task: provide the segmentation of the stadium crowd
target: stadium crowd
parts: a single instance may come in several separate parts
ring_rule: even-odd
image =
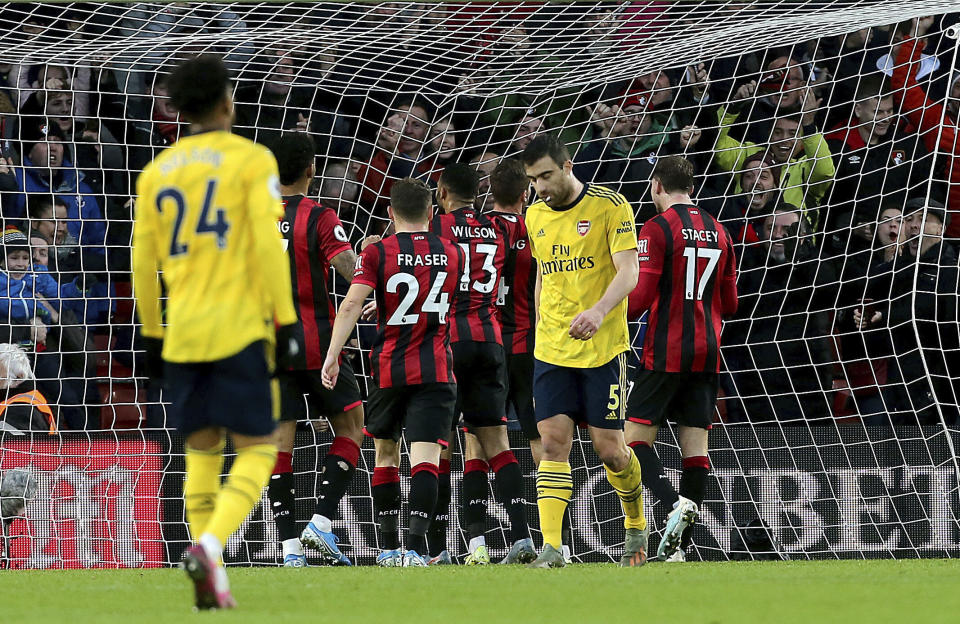
[[[220,50],[235,76],[236,132],[268,146],[288,130],[310,133],[318,151],[314,194],[339,213],[353,243],[385,229],[391,185],[407,175],[435,184],[447,162],[470,162],[486,177],[503,157],[516,156],[540,131],[557,131],[571,149],[576,177],[618,190],[635,206],[638,225],[655,214],[646,194],[656,158],[681,153],[697,165],[699,204],[723,222],[737,243],[740,309],[724,330],[721,417],[728,421],[819,423],[847,417],[871,424],[956,423],[960,377],[957,239],[960,221],[960,148],[956,139],[960,83],[953,43],[941,35],[958,17],[927,18],[635,76],[631,80],[486,96],[475,86],[495,82],[505,59],[524,74],[545,75],[614,40],[630,41],[669,10],[653,2],[626,9],[616,2],[584,14],[557,6],[548,30],[570,29],[571,54],[562,59],[533,54],[543,42],[545,11],[536,3],[467,8],[449,17],[390,2],[356,9],[351,26],[369,34],[395,33],[387,44],[376,36],[357,48],[313,53],[301,46],[232,45]],[[157,45],[136,63],[105,60],[98,67],[70,67],[31,61],[0,65],[0,209],[3,219],[3,270],[0,274],[0,341],[21,344],[29,353],[37,384],[66,430],[112,426],[118,379],[140,375],[134,356],[139,347],[129,295],[133,195],[138,172],[185,131],[165,91],[171,51]],[[243,32],[270,7],[248,7],[249,15],[218,9],[192,9],[175,2],[155,11],[140,6],[100,6],[93,14],[76,7],[7,7],[3,16],[38,41],[64,46],[115,30],[147,40],[173,34]],[[300,25],[335,27],[342,18],[316,9],[297,15]],[[162,411],[147,412],[146,426],[163,426]],[[470,42],[460,25],[473,23]],[[277,21],[291,18],[277,8]]]

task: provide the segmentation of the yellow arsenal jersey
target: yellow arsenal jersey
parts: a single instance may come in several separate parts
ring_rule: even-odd
[[[163,359],[173,362],[206,362],[231,357],[256,340],[274,341],[274,322],[283,325],[296,322],[288,264],[276,223],[283,214],[276,160],[267,148],[222,130],[184,137],[150,163],[138,178],[133,241],[133,276],[136,298],[144,336],[164,339]],[[167,301],[164,327],[161,317],[159,271],[166,289]]]
[[[535,358],[551,364],[576,368],[592,368],[605,364],[629,348],[626,298],[605,317],[598,332],[588,341],[577,340],[569,336],[570,324],[577,315],[591,307],[601,298],[617,272],[612,257],[614,253],[637,248],[637,238],[632,207],[622,195],[602,186],[586,184],[582,193],[569,207],[551,208],[540,200],[529,207],[526,216],[526,223],[533,256],[537,261],[541,282],[539,305],[539,319],[536,330]]]

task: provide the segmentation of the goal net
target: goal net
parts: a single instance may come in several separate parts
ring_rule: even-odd
[[[146,163],[188,131],[167,98],[166,77],[178,61],[203,52],[222,55],[234,76],[237,133],[268,145],[286,131],[310,133],[317,148],[318,176],[310,193],[338,212],[353,243],[384,231],[389,188],[398,177],[415,176],[434,185],[446,162],[470,162],[485,175],[479,206],[490,209],[486,177],[501,159],[516,156],[536,133],[555,132],[569,145],[575,176],[621,192],[635,208],[638,225],[656,214],[647,190],[656,158],[681,153],[696,165],[696,203],[722,221],[737,243],[739,310],[724,326],[719,405],[710,440],[712,472],[689,558],[707,559],[958,556],[960,549],[957,454],[960,368],[957,240],[960,236],[960,72],[955,5],[943,0],[635,2],[149,3],[6,4],[0,11],[0,212],[5,228],[0,279],[0,344],[4,373],[0,423],[0,490],[5,560],[12,568],[170,566],[188,543],[182,502],[183,440],[167,426],[161,391],[145,380],[129,267],[135,180]],[[621,553],[623,516],[585,435],[573,445],[572,550],[581,561],[608,561]],[[334,526],[347,556],[370,563],[378,549],[369,484],[374,452],[368,443]],[[297,433],[295,460],[299,523],[312,513],[318,469],[333,437],[318,412]],[[276,564],[281,554],[270,506],[265,497],[226,548],[231,563]],[[680,458],[673,425],[662,427],[656,448],[674,485],[679,481]],[[365,392],[370,386],[368,350],[375,328],[361,325],[350,353]],[[491,503],[487,541],[494,556],[505,555],[507,514]],[[510,434],[528,481],[529,516],[536,529],[534,466],[517,427]],[[457,520],[462,460],[454,458],[450,543],[466,548]],[[655,546],[668,509],[646,492]],[[636,364],[645,324],[634,323]],[[333,281],[337,299],[348,285]]]

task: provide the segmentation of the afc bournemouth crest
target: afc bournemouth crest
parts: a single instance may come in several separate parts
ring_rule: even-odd
[[[589,231],[592,223],[588,220],[580,220],[577,224],[577,231],[580,236],[585,236]]]
[[[905,152],[902,150],[894,150],[891,154],[891,161],[895,164],[893,165],[898,165],[902,164],[905,160]]]

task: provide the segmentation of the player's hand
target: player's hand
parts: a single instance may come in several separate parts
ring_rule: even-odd
[[[296,325],[292,324],[280,327],[276,331],[276,364],[278,369],[288,369],[294,364],[293,360],[301,351],[299,342],[294,331]]]
[[[162,357],[163,343],[162,339],[143,337],[142,339],[145,350],[145,371],[146,375],[150,380],[159,382],[163,380],[164,363]]]
[[[379,235],[371,235],[366,237],[361,241],[360,246],[360,250],[361,252],[367,247],[371,244],[378,242],[382,239]]]
[[[577,315],[570,325],[569,334],[573,338],[581,340],[588,340],[594,336],[601,326],[603,319],[603,315],[598,311],[593,308],[591,308]]]
[[[14,164],[12,159],[8,158],[0,157],[0,175],[5,175],[11,173],[11,168]]]
[[[365,321],[371,321],[376,319],[377,315],[377,305],[375,300],[369,302],[364,305],[361,311],[361,319]]]
[[[335,355],[332,356],[328,354],[321,371],[321,378],[323,386],[330,390],[334,389],[336,385],[340,371],[339,358]]]

